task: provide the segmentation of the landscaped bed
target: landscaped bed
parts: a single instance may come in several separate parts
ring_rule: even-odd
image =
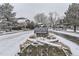
[[[69,47],[65,45],[58,40],[52,35],[50,35],[46,37],[36,37],[36,35],[33,35],[31,36],[27,39],[26,40],[23,44],[20,45],[20,52],[17,54],[20,56],[68,56],[72,55],[72,54]]]

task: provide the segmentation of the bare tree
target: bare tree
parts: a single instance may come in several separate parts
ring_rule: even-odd
[[[37,23],[41,23],[46,24],[47,22],[47,17],[44,13],[40,13],[35,16],[34,17],[34,18]]]
[[[58,17],[57,18],[58,14],[55,12],[50,12],[49,15],[50,26],[53,27],[54,27],[55,23],[56,22]]]

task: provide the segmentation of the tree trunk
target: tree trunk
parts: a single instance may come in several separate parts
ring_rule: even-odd
[[[74,32],[76,32],[76,25],[74,25]]]

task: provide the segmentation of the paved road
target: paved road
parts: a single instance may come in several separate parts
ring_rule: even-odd
[[[19,45],[25,40],[26,40],[27,37],[32,34],[33,32],[34,31],[30,31],[26,32],[22,32],[11,34],[0,36],[0,56],[14,56],[19,50]],[[30,33],[31,33],[31,34],[30,34]]]

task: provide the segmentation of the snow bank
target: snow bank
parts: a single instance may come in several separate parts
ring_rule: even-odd
[[[79,56],[79,45],[75,44],[75,43],[68,40],[59,36],[54,34],[55,37],[56,35],[57,39],[58,39],[63,43],[68,46],[70,47],[71,51],[73,56]]]

